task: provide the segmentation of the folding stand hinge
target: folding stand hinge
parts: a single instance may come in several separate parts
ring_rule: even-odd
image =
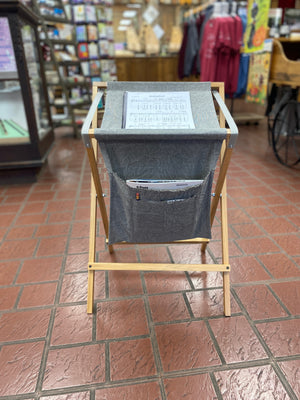
[[[211,196],[214,197],[217,195],[214,193],[212,193]],[[221,192],[220,197],[222,197],[222,193]]]

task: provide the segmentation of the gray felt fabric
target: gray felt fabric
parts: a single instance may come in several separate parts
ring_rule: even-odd
[[[110,244],[122,241],[133,243],[145,242],[156,243],[200,237],[210,238],[210,205],[212,181],[216,163],[219,155],[222,142],[226,135],[226,129],[220,129],[213,105],[210,84],[205,83],[121,82],[110,82],[108,86],[104,118],[101,128],[94,131],[110,176],[110,216],[109,239]],[[121,129],[122,117],[123,95],[125,91],[190,91],[195,130],[175,130],[153,131],[131,130]],[[129,188],[125,179],[197,179],[203,182],[192,188],[176,190],[157,190]],[[136,200],[137,191],[140,199]]]

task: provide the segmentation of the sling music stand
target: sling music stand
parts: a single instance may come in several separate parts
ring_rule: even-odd
[[[87,151],[92,174],[91,185],[90,238],[88,270],[88,289],[87,312],[92,314],[94,299],[94,275],[96,270],[184,271],[214,271],[223,273],[224,314],[230,317],[230,271],[228,247],[228,232],[226,186],[226,175],[234,145],[237,138],[238,130],[224,102],[224,83],[134,82],[94,82],[93,87],[93,101],[82,129],[82,138]],[[95,262],[96,246],[97,201],[100,209],[109,252],[113,253],[113,244],[144,243],[202,244],[201,251],[205,251],[211,237],[211,229],[219,202],[221,214],[222,264],[130,263]],[[154,100],[160,93],[173,95],[173,107],[176,102],[176,97],[185,92],[189,93],[191,112],[194,123],[194,128],[170,128],[142,129],[138,126],[123,128],[125,111],[124,106],[127,93],[136,94],[154,94]],[[141,180],[168,181],[197,180],[196,185],[186,188],[164,190],[139,187],[129,187],[128,180],[134,179]],[[98,143],[110,178],[110,216],[108,220],[102,187],[97,166],[98,154]],[[219,166],[212,201],[210,201],[214,172],[219,158]],[[101,127],[97,128],[100,100],[104,105],[104,111]],[[155,100],[150,107],[148,103],[147,107],[154,108]],[[225,118],[229,127],[225,129]]]

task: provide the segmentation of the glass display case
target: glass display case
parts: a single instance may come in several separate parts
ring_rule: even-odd
[[[37,35],[38,17],[20,1],[6,1],[0,0],[0,181],[9,175],[7,171],[14,171],[15,174],[22,173],[22,175],[34,176],[36,170],[40,168],[47,156],[48,151],[54,139],[49,107],[42,57]]]

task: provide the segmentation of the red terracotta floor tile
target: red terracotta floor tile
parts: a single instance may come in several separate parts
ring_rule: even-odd
[[[222,256],[222,252],[221,241],[211,241],[209,244],[209,248],[212,252],[214,256],[214,257],[222,259],[221,258]],[[239,247],[237,245],[235,241],[229,240],[228,246],[229,250],[228,250],[231,257],[238,256],[242,256],[243,254]],[[237,242],[238,244],[238,239]]]
[[[1,219],[3,215],[7,213],[13,213],[17,214],[20,208],[20,204],[0,204],[0,211],[1,217]],[[0,199],[0,203],[1,203],[1,197]]]
[[[2,398],[7,398],[7,396],[13,396],[23,394],[31,393],[35,391],[44,345],[44,341],[38,341],[40,342],[18,344],[3,346],[0,353],[0,365],[1,375],[0,396],[5,396]]]
[[[223,355],[227,363],[242,362],[252,360],[268,358],[267,356],[254,332],[249,325],[245,317],[241,316],[211,320],[209,322],[211,327],[217,340]]]
[[[204,322],[202,321],[194,321],[196,322],[172,324],[157,326],[155,328],[163,369],[166,372],[181,370],[186,370],[209,366],[218,365],[221,363],[219,358]]]
[[[296,360],[291,360],[280,362],[279,364],[287,379],[293,389],[297,397],[300,398],[300,381],[299,377],[300,371],[300,360],[298,359]]]
[[[43,201],[44,205],[46,201],[52,200],[55,194],[55,191],[49,190],[40,190],[31,194],[28,199],[28,202],[32,202]]]
[[[161,247],[155,246],[157,247],[153,247],[139,248],[140,259],[142,263],[149,263],[147,262],[156,263],[171,263],[169,255],[167,251],[167,247]]]
[[[261,219],[260,218],[259,223],[268,234],[272,235],[284,233],[289,233],[296,232],[299,230],[293,224],[286,220],[286,218],[282,217],[274,217],[272,218]]]
[[[96,390],[95,395],[95,400],[136,400],[161,400],[160,388],[157,382],[151,382],[147,383],[142,383],[134,385],[124,386],[120,386],[113,388],[107,388]]]
[[[264,186],[247,186],[246,190],[253,196],[265,196],[263,197],[270,195],[274,195],[275,193],[270,187]]]
[[[45,223],[47,218],[47,214],[41,213],[43,214],[35,214],[21,215],[17,218],[16,225],[39,225]]]
[[[56,311],[54,324],[51,339],[51,345],[62,345],[74,343],[79,343],[88,342],[92,340],[92,316],[87,314],[86,305],[79,305],[77,306],[59,307]]]
[[[259,219],[268,217],[272,217],[274,215],[270,210],[268,207],[247,207],[245,210],[250,216],[259,222]]]
[[[252,223],[249,223],[245,224],[237,224],[233,225],[233,228],[241,238],[246,238],[253,237],[262,236],[265,234],[264,233],[256,224]]]
[[[141,377],[154,376],[156,372],[155,364],[150,339],[146,338],[144,339],[132,340],[110,343],[110,376],[112,381],[115,381],[129,379],[133,379]]]
[[[228,210],[228,220],[230,224],[236,224],[247,223],[251,223],[251,221],[250,219],[245,212],[241,209],[235,208],[237,209],[232,209]]]
[[[88,261],[89,257],[87,252],[82,254],[74,255],[68,255],[67,260],[66,258],[65,272],[78,272],[87,271],[88,265]]]
[[[17,312],[3,314],[1,318],[0,335],[0,342],[14,341],[19,340],[41,338],[45,337],[47,332],[50,315],[50,309],[46,309],[44,310],[37,310]]]
[[[84,252],[87,252],[89,249],[89,238],[81,238],[79,239],[70,239],[68,247],[68,254],[76,254]],[[104,241],[100,241],[102,242],[101,250],[103,250],[105,247]],[[97,249],[98,247],[98,243],[97,244]],[[97,241],[100,242],[99,240]]]
[[[90,216],[90,207],[79,207],[81,208],[77,208],[75,215],[75,219],[76,221],[85,220],[89,220]]]
[[[271,366],[259,366],[261,367],[256,367],[218,372],[215,373],[218,384],[224,400],[241,399],[253,400],[262,399],[272,399],[289,400],[290,398],[278,378]]]
[[[197,289],[201,289],[219,287],[223,285],[223,281],[222,274],[218,272],[208,272],[202,271],[204,272],[191,272],[190,275],[191,280],[196,290]]]
[[[56,236],[67,235],[69,231],[69,224],[49,224],[45,225],[41,225],[39,226],[35,235],[37,237],[43,237]]]
[[[18,304],[18,308],[34,307],[50,305],[54,304],[54,301],[57,287],[57,283],[44,283],[40,284],[32,285],[24,287],[21,297]]]
[[[291,314],[296,315],[300,315],[300,281],[291,281],[293,282],[289,282],[275,283],[270,285],[271,287],[278,296],[282,301],[290,312]]]
[[[58,280],[61,268],[62,262],[63,261],[62,257],[51,257],[47,258],[37,258],[33,259],[25,260],[22,267],[17,279],[17,283],[30,283],[47,281]]]
[[[145,273],[144,276],[147,288],[148,293],[159,293],[170,292],[174,291],[187,290],[191,289],[190,285],[186,277],[184,272],[151,272],[149,273]]]
[[[72,211],[74,208],[74,200],[61,200],[57,201],[49,201],[48,204],[46,211],[47,213],[51,213],[59,211],[61,212],[65,212]]]
[[[73,215],[71,211],[69,212],[54,212],[49,215],[48,223],[55,223],[66,222],[70,222],[72,219]]]
[[[282,193],[283,196],[291,202],[295,204],[298,203],[299,205],[300,201],[300,191],[286,191]]]
[[[239,283],[260,281],[270,279],[269,275],[259,263],[254,256],[246,256],[244,257],[234,257],[230,258],[231,272],[230,271],[231,283]]]
[[[250,196],[243,197],[239,196],[239,189],[237,189],[237,195],[235,199],[236,203],[241,207],[243,208],[254,207],[264,206],[265,204],[265,203],[262,198],[256,197],[248,197]],[[229,194],[229,196],[232,196],[232,189],[230,189]]]
[[[299,270],[293,261],[289,259],[286,255],[282,254],[269,254],[265,255],[259,255],[259,258],[264,265],[274,277],[277,279],[281,278],[296,277],[300,274]]]
[[[267,237],[256,239],[257,238],[248,239],[237,239],[236,241],[237,243],[247,255],[254,254],[252,255],[258,254],[275,252],[279,252],[280,250],[278,246],[269,238]]]
[[[10,287],[6,288],[0,288],[0,310],[8,310],[13,308],[16,302],[20,289],[19,287]]]
[[[201,245],[193,245],[195,244],[189,245],[179,244],[177,245],[170,245],[169,248],[172,257],[174,262],[176,263],[197,264],[202,263],[202,260]]]
[[[27,258],[32,256],[36,248],[38,243],[36,239],[25,239],[23,240],[4,241],[0,248],[0,259],[4,260],[7,259],[18,259]]]
[[[45,202],[27,202],[23,208],[21,212],[21,215],[30,214],[39,214],[44,212],[46,206]]]
[[[35,230],[35,227],[33,226],[24,226],[20,227],[16,227],[11,229],[10,230],[6,238],[6,239],[10,240],[17,239],[31,239]]]
[[[300,240],[299,236],[291,234],[286,234],[288,235],[284,235],[274,236],[274,239],[279,246],[283,248],[284,251],[288,254],[292,256],[296,256],[300,255]]]
[[[264,196],[263,198],[266,204],[269,205],[278,205],[287,204],[287,200],[282,196],[278,195],[275,195],[271,196]],[[275,191],[275,188],[274,189]]]
[[[76,392],[74,393],[70,393],[61,395],[61,394],[59,395],[40,397],[40,400],[90,400],[90,392]]]
[[[62,286],[60,299],[60,303],[67,303],[78,302],[82,301],[86,302],[87,298],[87,273],[78,273],[74,274],[69,274],[64,277]],[[105,276],[102,270],[95,273],[95,299],[103,299],[105,296]]]
[[[105,380],[105,353],[104,344],[92,344],[94,345],[78,346],[79,347],[63,348],[49,351],[45,372],[43,386],[43,390],[55,389],[59,388],[72,387],[83,385],[89,385],[104,382]]]
[[[292,355],[299,354],[300,350],[300,319],[287,320],[258,324],[257,327],[264,339],[266,343],[274,355],[275,357],[288,356]]]
[[[13,221],[15,217],[15,214],[11,213],[12,214],[2,214],[0,220],[0,225],[1,227],[5,227],[5,228],[9,226]]]
[[[130,296],[141,295],[143,292],[142,284],[139,271],[108,271],[109,281],[109,298],[123,297]]]
[[[9,285],[13,283],[14,279],[19,267],[20,263],[19,261],[11,261],[9,262],[0,262],[0,285]]]
[[[147,334],[149,333],[147,323],[144,303],[142,299],[128,299],[130,300],[125,300],[105,302],[98,303],[97,312],[97,340],[111,339],[118,338],[136,336]]]
[[[152,317],[155,322],[159,322],[180,320],[189,318],[190,316],[188,311],[183,297],[181,293],[173,293],[175,294],[158,295],[149,297],[149,301],[151,310]]]
[[[45,238],[40,240],[39,246],[36,254],[38,257],[47,256],[60,255],[64,253],[67,241],[67,237],[65,236],[60,236],[62,237]]]
[[[9,229],[4,228],[0,228],[0,242],[3,240],[8,230]]]
[[[86,222],[77,222],[73,223],[72,228],[71,236],[72,238],[76,238],[89,237],[89,223],[88,221]]]
[[[61,199],[65,200],[70,199],[75,199],[76,197],[77,190],[73,190],[70,189],[66,190],[60,190],[55,192],[55,200],[59,200]]]
[[[298,215],[299,213],[299,208],[296,207],[296,206],[289,204],[284,204],[286,205],[271,206],[269,207],[271,211],[272,212],[276,215],[279,216]]]
[[[196,318],[204,317],[208,317],[220,315],[224,315],[224,307],[223,300],[224,298],[223,293],[223,289],[215,289],[211,290],[203,290],[195,292],[190,292],[186,293],[187,298],[189,302],[193,313]],[[240,312],[239,306],[231,295],[231,312],[234,313]]]
[[[208,374],[204,374],[200,375],[196,375],[165,379],[164,382],[166,395],[168,400],[180,400],[178,399],[191,400],[201,399],[218,400],[210,378]]]
[[[253,285],[255,286],[236,287],[235,290],[247,311],[250,316],[252,320],[275,318],[284,317],[288,315],[283,309],[275,298],[265,285]]]

